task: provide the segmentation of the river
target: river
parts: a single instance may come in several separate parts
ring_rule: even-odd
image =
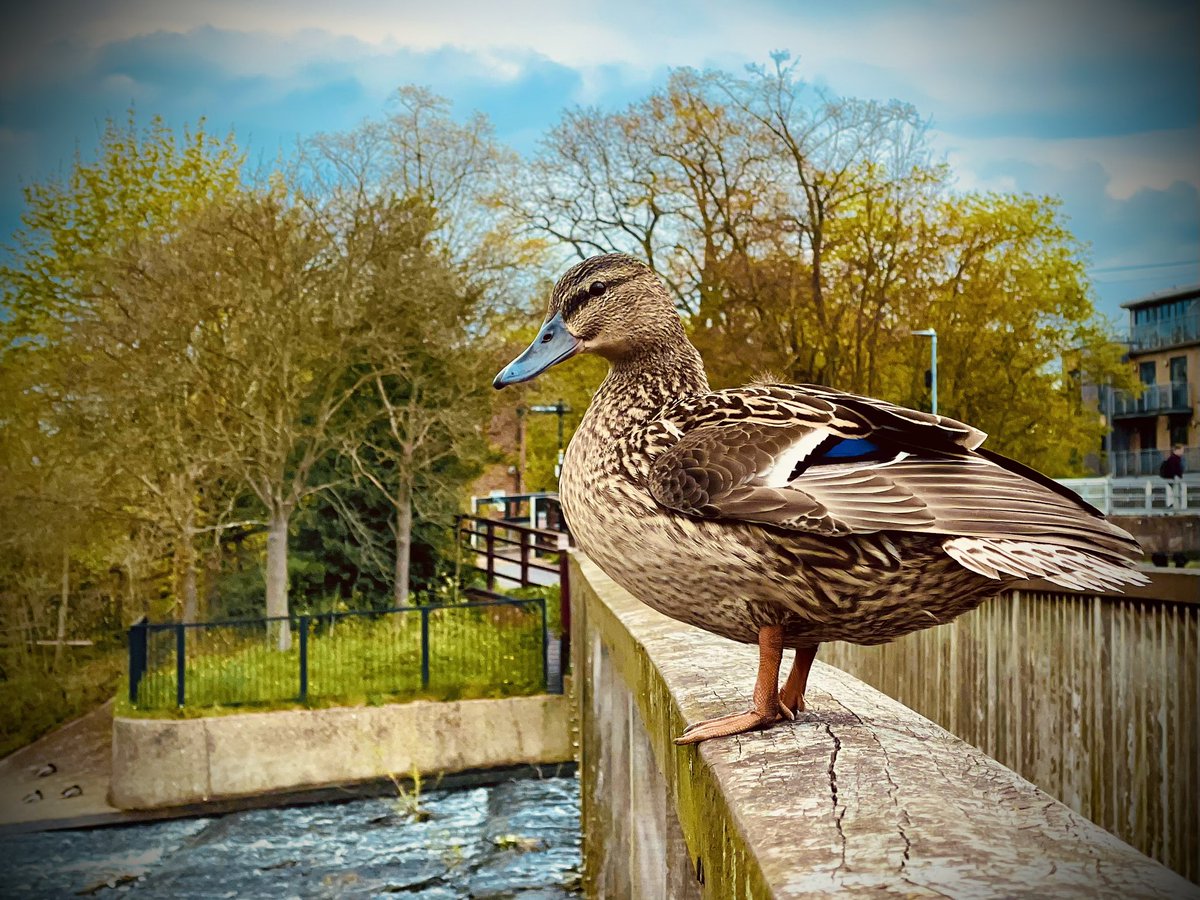
[[[512,780],[489,787],[423,791],[417,799],[411,794],[286,808],[253,810],[205,818],[165,821],[141,825],[17,835],[0,839],[0,897],[48,898],[136,896],[140,900],[206,900],[210,898],[344,898],[405,896],[427,898],[565,898],[578,892],[580,857],[579,790],[575,777]]]

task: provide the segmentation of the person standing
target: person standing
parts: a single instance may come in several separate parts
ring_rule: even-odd
[[[1160,466],[1160,476],[1168,481],[1166,492],[1166,506],[1169,508],[1175,505],[1178,488],[1178,483],[1182,480],[1184,473],[1183,444],[1175,444],[1169,454],[1165,456]]]

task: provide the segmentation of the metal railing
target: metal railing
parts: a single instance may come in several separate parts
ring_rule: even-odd
[[[1146,416],[1189,411],[1192,403],[1190,382],[1180,381],[1163,384],[1145,385],[1140,395],[1121,389],[1112,389],[1112,412],[1114,417]]]
[[[1200,475],[1192,474],[1180,479],[1168,481],[1157,476],[1142,478],[1111,478],[1107,477],[1064,479],[1057,479],[1058,483],[1070,489],[1106,515],[1138,515],[1149,516],[1172,515],[1200,515]]]
[[[1135,351],[1143,351],[1200,340],[1200,312],[1188,315],[1134,326],[1130,336],[1130,346]]]
[[[289,650],[280,651],[272,635],[285,618],[199,623],[136,623],[129,631],[129,702],[138,709],[263,705],[325,701],[360,702],[430,696],[447,699],[562,692],[561,672],[551,672],[545,598],[499,598],[460,603],[287,617],[296,638]]]

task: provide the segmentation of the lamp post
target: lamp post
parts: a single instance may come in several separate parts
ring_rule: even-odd
[[[911,331],[914,336],[927,336],[931,338],[931,411],[935,416],[938,412],[938,387],[937,364],[937,334],[934,328]]]
[[[556,414],[558,418],[557,445],[557,460],[555,468],[555,474],[556,478],[560,477],[564,456],[564,414],[570,411],[570,407],[561,399],[554,405],[531,405],[528,410],[533,413]]]

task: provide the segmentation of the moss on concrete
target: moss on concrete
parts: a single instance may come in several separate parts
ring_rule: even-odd
[[[578,556],[572,560],[572,591],[579,632],[573,643],[587,653],[587,632],[598,633],[613,663],[633,697],[661,770],[687,846],[690,868],[705,897],[763,897],[771,894],[758,862],[737,825],[738,815],[727,806],[727,797],[706,758],[703,746],[676,747],[672,739],[686,727],[686,720],[660,672],[644,646],[608,603],[601,601],[592,582],[605,580],[594,571],[584,578]],[[585,878],[600,866],[607,835],[595,832],[597,817],[584,815]],[[577,672],[592,672],[591,660],[584,660]]]

